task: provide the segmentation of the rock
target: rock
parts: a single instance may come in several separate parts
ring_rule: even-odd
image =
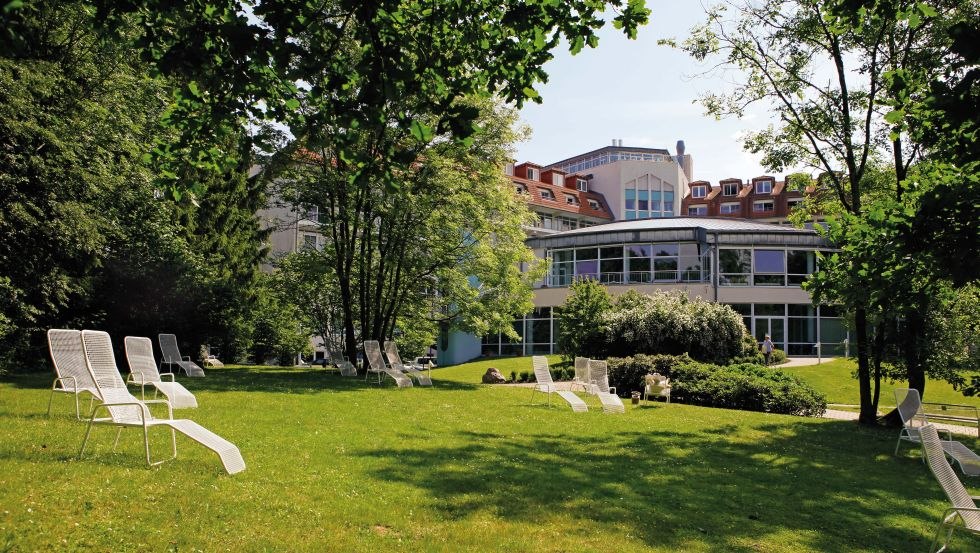
[[[507,381],[500,372],[495,368],[490,367],[482,377],[482,382],[486,384],[504,383]]]

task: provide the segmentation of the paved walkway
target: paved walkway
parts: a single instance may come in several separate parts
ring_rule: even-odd
[[[824,357],[819,359],[815,357],[798,357],[794,358],[788,358],[786,363],[774,366],[776,367],[791,367],[815,365],[832,361],[836,359],[836,357]]]
[[[977,428],[935,422],[934,424],[938,430],[947,430],[952,433],[966,435],[973,437],[977,437]],[[832,409],[827,409],[822,418],[841,420],[858,420],[858,413],[853,411],[836,410]]]

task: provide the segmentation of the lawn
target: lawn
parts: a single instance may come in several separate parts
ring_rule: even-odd
[[[179,411],[239,445],[248,466],[244,473],[228,477],[212,453],[186,440],[178,440],[179,459],[152,470],[143,466],[138,431],[125,431],[117,453],[110,452],[114,430],[97,427],[90,452],[76,460],[84,426],[69,416],[69,399],[56,396],[54,417],[45,417],[49,375],[8,376],[0,380],[0,551],[68,550],[341,551],[924,551],[946,502],[931,475],[909,448],[901,458],[892,457],[896,431],[858,428],[855,423],[663,404],[627,410],[626,415],[576,414],[566,407],[530,406],[528,388],[480,385],[479,378],[489,365],[502,371],[530,370],[530,359],[488,361],[435,370],[433,389],[383,387],[316,369],[212,369],[206,379],[182,380],[198,397],[200,409]],[[980,545],[974,538],[960,537],[951,550],[962,551]]]
[[[853,359],[839,358],[819,365],[788,367],[782,369],[798,376],[820,392],[826,395],[828,403],[837,404],[856,405],[860,404],[857,380],[852,376],[856,370],[856,363]],[[966,397],[946,382],[929,379],[926,384],[923,400],[927,402],[973,405],[980,407],[980,397]],[[891,410],[895,405],[894,388],[908,388],[907,382],[893,382],[883,381],[880,394],[879,411]]]

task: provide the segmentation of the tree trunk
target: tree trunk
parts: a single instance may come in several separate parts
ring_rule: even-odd
[[[860,403],[859,423],[866,425],[875,425],[877,417],[876,407],[873,402],[871,391],[871,375],[868,350],[867,335],[867,321],[866,310],[862,307],[855,310],[855,320],[858,355],[858,372]]]

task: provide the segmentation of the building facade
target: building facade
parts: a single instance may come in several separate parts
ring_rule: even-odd
[[[682,213],[691,217],[715,217],[738,218],[769,223],[784,223],[792,208],[805,199],[802,192],[788,189],[785,181],[777,181],[773,176],[760,176],[743,183],[740,179],[735,178],[725,179],[714,185],[707,181],[696,181],[689,183],[690,191],[681,202]]]

